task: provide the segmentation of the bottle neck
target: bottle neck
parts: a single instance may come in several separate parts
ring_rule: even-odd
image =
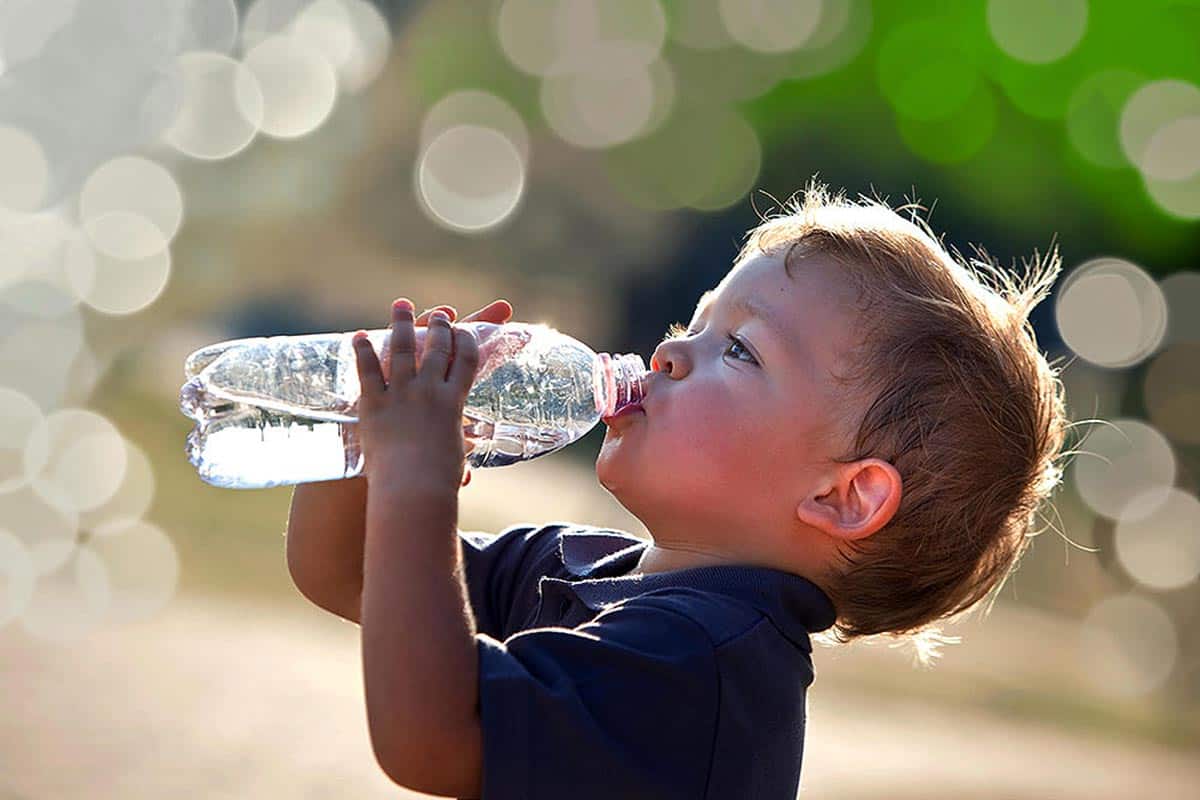
[[[603,352],[597,354],[594,372],[594,391],[597,410],[602,417],[611,416],[630,404],[640,403],[645,395],[645,377],[648,371],[642,358],[636,354],[625,354],[611,355]]]

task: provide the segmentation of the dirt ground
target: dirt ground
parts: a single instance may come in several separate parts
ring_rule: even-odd
[[[160,616],[143,623],[102,630],[79,642],[60,646],[31,639],[18,624],[0,630],[0,797],[4,800],[128,800],[171,796],[230,798],[424,797],[392,786],[373,761],[362,698],[358,629],[297,599],[294,606],[269,607],[224,598],[177,596]],[[1088,798],[1193,798],[1200,781],[1200,759],[1175,749],[1008,719],[983,711],[900,696],[884,701],[839,680],[837,663],[824,667],[818,650],[818,680],[811,691],[802,798]]]

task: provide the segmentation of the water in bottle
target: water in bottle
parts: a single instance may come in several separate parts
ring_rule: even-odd
[[[361,473],[363,462],[355,415],[360,388],[351,332],[237,339],[201,348],[187,357],[180,409],[197,423],[187,439],[187,456],[205,482],[225,488],[258,488],[352,477]],[[601,419],[642,400],[646,367],[640,356],[596,353],[584,344],[543,324],[473,322],[455,324],[472,332],[479,344],[479,366],[464,406],[463,433],[471,449],[466,461],[474,468],[505,465],[551,453],[579,439]],[[390,329],[366,331],[386,377],[390,372]],[[414,328],[419,362],[427,329]]]

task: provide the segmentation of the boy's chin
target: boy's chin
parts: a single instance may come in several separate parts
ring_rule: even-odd
[[[618,451],[620,446],[614,446],[607,437],[596,459],[594,467],[595,473],[601,485],[619,499],[620,492],[628,488],[633,477],[631,471],[634,460],[621,457]]]

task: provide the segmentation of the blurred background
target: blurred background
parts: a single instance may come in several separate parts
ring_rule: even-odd
[[[91,798],[397,795],[372,758],[362,700],[358,629],[308,604],[291,585],[282,553],[292,487],[239,491],[204,484],[184,452],[192,422],[178,411],[185,356],[226,338],[386,328],[392,298],[453,305],[461,316],[503,296],[521,321],[544,322],[601,350],[649,355],[669,323],[688,320],[698,296],[725,275],[746,231],[814,176],[851,194],[921,204],[933,229],[966,255],[975,242],[1008,267],[1057,244],[1066,264],[1054,293],[1033,316],[1040,348],[1061,365],[1079,450],[1041,533],[987,615],[947,628],[961,638],[930,671],[913,668],[909,653],[874,642],[815,652],[802,797],[1193,797],[1200,782],[1200,168],[1200,2],[1177,0],[870,2],[866,0],[155,0],[0,0],[0,798]],[[594,479],[603,426],[550,458],[477,472],[460,495],[460,528],[495,532],[515,522],[565,520],[646,532]]]

